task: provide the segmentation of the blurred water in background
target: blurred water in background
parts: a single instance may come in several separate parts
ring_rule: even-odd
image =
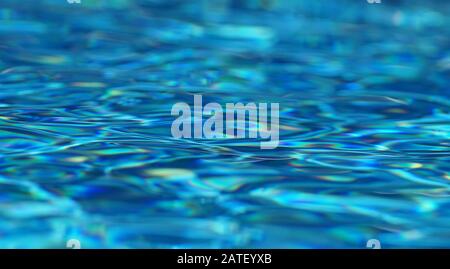
[[[0,248],[64,248],[66,240],[77,237],[85,248],[364,248],[367,239],[378,238],[384,248],[413,247],[450,247],[450,89],[449,1],[396,1],[382,0],[382,4],[368,4],[366,0],[340,1],[237,0],[197,1],[173,0],[82,0],[81,4],[70,4],[63,0],[1,0],[0,9]],[[229,139],[213,140],[173,140],[170,134],[172,104],[182,101],[192,103],[192,94],[202,94],[206,102],[280,102],[280,146],[275,150],[260,150],[258,141]]]

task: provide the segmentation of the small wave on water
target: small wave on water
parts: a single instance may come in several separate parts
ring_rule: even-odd
[[[445,1],[384,1],[375,7],[364,1],[273,1],[82,0],[81,4],[69,4],[65,1],[1,0],[0,9],[0,248],[64,248],[67,239],[78,238],[86,248],[364,248],[367,239],[378,238],[386,248],[423,247],[450,247],[450,41],[450,4]],[[222,103],[275,102],[280,103],[280,143],[277,149],[261,151],[258,141],[230,139],[173,139],[170,130],[174,117],[170,114],[172,105],[178,102],[191,102],[193,94],[201,94],[206,101]]]

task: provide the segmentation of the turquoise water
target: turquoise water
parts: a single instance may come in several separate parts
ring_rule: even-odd
[[[206,1],[82,0],[81,5],[52,0],[33,1],[1,0],[0,9],[0,248],[64,248],[68,239],[79,239],[83,248],[365,248],[367,239],[379,239],[383,248],[450,247],[450,49],[449,1],[387,1],[372,5],[364,1]],[[229,139],[209,140],[177,140],[172,138],[170,128],[174,118],[169,111],[176,102],[192,102],[192,94],[201,94],[207,102],[280,102],[280,146],[274,150],[260,150],[258,141]]]

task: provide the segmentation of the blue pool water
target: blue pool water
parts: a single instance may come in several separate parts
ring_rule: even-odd
[[[235,0],[198,1],[172,0],[82,0],[82,4],[70,4],[63,0],[1,0],[0,10],[0,248],[64,248],[67,239],[79,239],[83,248],[365,248],[366,240],[378,238],[383,248],[450,247],[450,33],[450,1],[394,1],[382,0],[382,4],[368,4],[366,0],[341,1]],[[205,140],[177,140],[172,138],[170,128],[174,118],[169,111],[176,102],[192,102],[193,94],[201,94],[206,101],[219,103],[280,102],[280,146],[274,150],[260,150],[258,141],[229,139]]]

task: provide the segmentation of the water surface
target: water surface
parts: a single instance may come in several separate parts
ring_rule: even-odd
[[[0,248],[63,248],[68,238],[80,239],[83,248],[364,248],[367,239],[380,239],[383,248],[450,247],[450,97],[449,84],[450,62],[450,4],[446,1],[387,1],[373,6],[364,1],[155,1],[136,0],[96,1],[82,0],[82,4],[69,4],[65,1],[1,0],[0,9]],[[275,150],[260,150],[259,141],[230,139],[208,140],[178,140],[171,138],[170,127],[174,118],[170,113],[172,105],[179,102],[193,103],[193,94],[202,94],[206,102],[255,102],[280,102],[280,146]]]

